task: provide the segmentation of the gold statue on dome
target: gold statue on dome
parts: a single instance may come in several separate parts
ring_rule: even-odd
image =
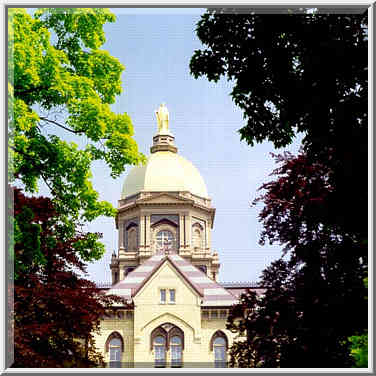
[[[169,113],[167,108],[164,103],[162,103],[157,111],[155,111],[157,119],[158,129],[158,133],[170,133],[169,130]]]

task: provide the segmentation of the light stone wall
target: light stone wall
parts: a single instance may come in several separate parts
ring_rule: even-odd
[[[184,333],[185,348],[183,362],[189,362],[196,361],[200,356],[200,343],[198,343],[198,337],[200,337],[201,316],[200,299],[198,295],[176,271],[169,263],[165,263],[151,278],[140,291],[134,299],[135,307],[135,315],[134,330],[136,342],[135,345],[135,362],[154,362],[154,353],[150,348],[150,336],[152,331],[161,324],[168,322],[178,326]],[[169,304],[169,295],[167,290],[167,304],[160,304],[160,289],[175,289],[176,293],[176,304]]]
[[[133,319],[119,319],[111,320],[107,319],[101,322],[101,334],[96,336],[96,344],[99,351],[103,352],[106,361],[109,361],[109,353],[105,353],[105,343],[108,337],[113,331],[117,331],[122,335],[124,342],[124,352],[122,358],[123,363],[139,362],[143,363],[148,362],[152,365],[154,361],[154,353],[151,349],[151,332],[160,325],[168,322],[174,324],[184,332],[184,340],[183,363],[198,362],[210,363],[214,362],[214,352],[210,350],[210,341],[214,333],[219,329],[227,335],[230,347],[236,335],[225,329],[226,318],[203,318],[200,303],[201,298],[198,294],[182,277],[168,261],[161,267],[141,289],[134,298],[134,306]],[[160,304],[160,288],[175,289],[176,293],[176,304],[168,304],[169,293],[167,296],[167,304]],[[221,309],[218,308],[218,315]],[[169,360],[169,353],[166,358]]]
[[[203,338],[202,342],[202,346],[201,350],[202,354],[202,361],[209,362],[214,362],[214,351],[210,351],[210,342],[212,337],[217,330],[220,330],[227,336],[229,347],[230,348],[236,336],[237,335],[226,329],[226,319],[222,319],[218,318],[219,319],[202,319],[201,324],[202,338]],[[227,358],[228,361],[228,355]]]
[[[121,361],[123,363],[132,363],[134,360],[133,356],[134,350],[134,326],[133,318],[115,319],[106,319],[101,321],[100,326],[100,334],[95,333],[94,335],[96,348],[104,356],[105,362],[109,362],[109,352],[105,352],[105,344],[108,338],[112,333],[116,331],[122,336],[124,343],[124,350]]]

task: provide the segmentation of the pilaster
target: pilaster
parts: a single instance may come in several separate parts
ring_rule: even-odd
[[[123,250],[125,249],[124,238],[124,221],[122,220],[120,221],[119,219],[119,237],[118,242],[119,246],[119,250]]]
[[[143,215],[140,216],[139,225],[139,249],[140,251],[145,249],[146,244],[145,243],[145,216]]]
[[[118,269],[119,277],[119,281],[120,281],[124,279],[124,273],[125,275],[124,267],[120,262],[119,265],[119,271]]]
[[[190,249],[191,249],[192,241],[191,236],[192,236],[191,232],[192,228],[192,217],[190,212],[186,217],[186,246]]]
[[[151,242],[150,235],[151,219],[151,215],[149,214],[145,216],[146,221],[145,225],[146,233],[146,242],[145,246],[149,251],[150,249]]]
[[[211,248],[211,224],[209,219],[207,222],[206,220],[206,248],[209,249]]]
[[[179,217],[179,251],[184,247],[184,214],[181,214],[180,212]]]

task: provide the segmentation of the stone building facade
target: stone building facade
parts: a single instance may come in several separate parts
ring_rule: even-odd
[[[119,295],[125,298],[132,308],[119,305],[113,313],[103,319],[100,334],[96,336],[96,346],[111,367],[226,367],[229,346],[233,343],[235,335],[226,329],[226,321],[229,310],[243,290],[254,285],[225,285],[218,282],[218,274],[220,266],[218,255],[211,247],[211,236],[215,215],[204,181],[197,169],[187,160],[178,154],[173,135],[169,129],[167,108],[163,105],[157,110],[158,132],[153,138],[150,156],[146,165],[133,168],[126,179],[118,207],[116,226],[119,236],[119,248],[117,254],[113,254],[111,261],[112,282],[106,293]]]

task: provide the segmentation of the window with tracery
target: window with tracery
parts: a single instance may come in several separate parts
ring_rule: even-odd
[[[171,231],[167,230],[162,230],[157,233],[156,238],[157,247],[157,251],[163,252],[164,251],[172,251],[174,248],[174,237]]]
[[[165,367],[166,365],[166,338],[163,336],[157,336],[154,338],[153,345],[154,349],[155,365],[157,367]]]
[[[180,367],[182,364],[182,341],[181,337],[177,336],[173,336],[170,340],[171,361],[171,366],[176,367]]]
[[[182,330],[173,324],[169,323],[165,323],[154,329],[151,334],[151,349],[154,353],[155,367],[165,367],[166,365],[171,363],[171,367],[178,367],[182,366],[183,359],[184,341],[184,334]]]

